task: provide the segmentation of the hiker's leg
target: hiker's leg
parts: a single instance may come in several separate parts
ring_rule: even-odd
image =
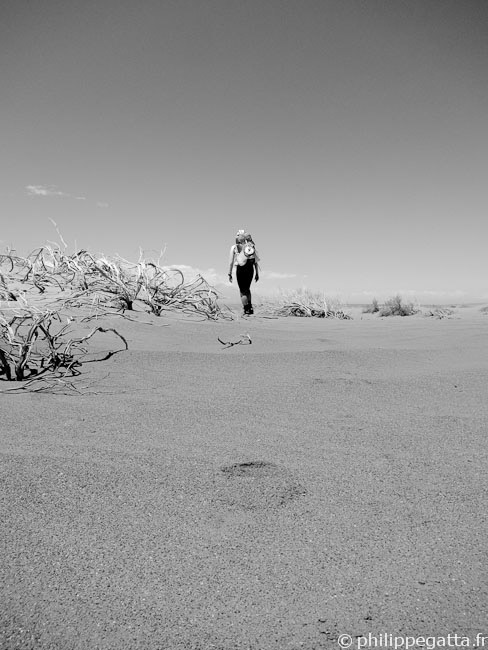
[[[247,312],[249,313],[253,313],[252,300],[251,292],[249,290],[246,295],[247,305]]]
[[[243,266],[237,266],[236,271],[236,277],[240,292],[241,300],[245,313],[249,313],[249,309],[252,309],[250,288],[254,273],[254,265],[248,263]]]

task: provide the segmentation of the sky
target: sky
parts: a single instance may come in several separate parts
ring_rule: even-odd
[[[365,303],[399,294],[425,302],[488,301],[488,257],[485,252],[488,230],[488,3],[484,0],[114,0],[3,0],[0,4],[0,250],[12,247],[21,255],[61,236],[70,252],[81,249],[136,261],[140,254],[182,267],[190,274],[198,270],[218,288],[226,283],[229,250],[238,229],[251,231],[261,258],[261,279],[255,290],[262,295],[304,287],[352,302]]]

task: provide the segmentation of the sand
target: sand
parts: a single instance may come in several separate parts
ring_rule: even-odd
[[[488,634],[487,526],[488,318],[477,308],[457,309],[451,318],[361,316],[359,309],[351,321],[290,318],[270,319],[258,313],[248,320],[204,322],[173,314],[141,324],[120,319],[106,322],[126,336],[130,349],[102,363],[83,366],[84,376],[97,381],[81,395],[1,394],[1,570],[0,647],[25,649],[264,650],[336,648],[339,634],[350,634],[355,648],[362,635],[461,635]],[[248,332],[253,343],[224,349],[216,337],[233,342]],[[101,337],[92,344],[106,350],[118,342]]]

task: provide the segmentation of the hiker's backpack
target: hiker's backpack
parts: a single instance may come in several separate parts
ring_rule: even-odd
[[[251,238],[245,240],[245,242],[242,249],[244,254],[247,258],[254,256],[255,252],[255,247],[254,243]]]
[[[239,265],[243,265],[248,259],[255,256],[255,245],[250,234],[245,234],[245,240],[241,245],[240,243],[241,249],[239,252],[239,246],[237,246],[237,261]]]

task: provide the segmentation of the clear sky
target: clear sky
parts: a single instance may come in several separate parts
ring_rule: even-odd
[[[359,303],[398,292],[418,297],[421,302],[488,300],[487,254],[488,154],[488,2],[481,0],[5,0],[0,3],[0,211],[0,247],[14,246],[20,254],[58,237],[49,219],[54,219],[69,246],[137,260],[140,247],[148,252],[166,248],[163,262],[201,269],[215,283],[225,279],[229,249],[239,228],[251,230],[262,259],[261,292],[304,286]]]

